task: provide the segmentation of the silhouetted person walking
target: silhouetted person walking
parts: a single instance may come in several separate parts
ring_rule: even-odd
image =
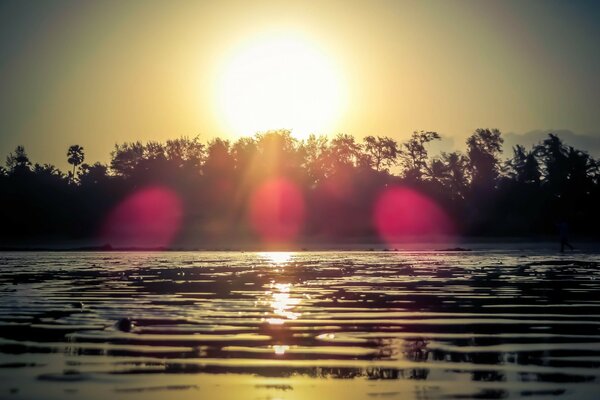
[[[569,243],[568,238],[568,226],[567,222],[562,222],[558,223],[558,227],[559,231],[561,248],[560,249],[561,252],[564,252],[566,246],[572,251],[574,250],[573,246]]]

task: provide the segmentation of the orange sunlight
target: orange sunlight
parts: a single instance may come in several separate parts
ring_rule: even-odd
[[[215,91],[220,117],[229,130],[238,135],[246,135],[261,131],[284,128],[291,129],[295,138],[302,139],[313,133],[329,132],[340,119],[345,107],[345,87],[340,69],[334,63],[331,57],[310,40],[297,34],[276,32],[261,35],[243,43],[232,51],[223,69]]]
[[[261,252],[257,254],[276,266],[282,266],[289,262],[292,258],[294,254],[293,252],[281,252],[276,251],[272,252]]]

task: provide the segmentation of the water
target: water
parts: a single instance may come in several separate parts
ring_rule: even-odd
[[[455,253],[431,252],[202,253],[0,253],[0,399],[107,398],[313,399],[385,399],[546,398],[597,399],[600,395],[600,261],[598,255],[558,255],[507,251]]]

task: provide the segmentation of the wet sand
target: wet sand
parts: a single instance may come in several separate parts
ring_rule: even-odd
[[[204,252],[132,253],[0,253],[0,398],[21,399],[97,398],[326,399],[375,399],[550,398],[595,399],[600,388],[600,260],[596,254],[577,253],[562,255],[539,251],[474,251],[466,252],[319,252],[279,253]]]

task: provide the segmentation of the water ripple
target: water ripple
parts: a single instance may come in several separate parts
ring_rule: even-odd
[[[118,395],[145,395],[176,390],[177,396],[196,396],[204,389],[218,398],[223,393],[205,388],[224,384],[220,377],[225,374],[246,379],[276,379],[270,383],[251,381],[242,392],[274,398],[308,398],[310,390],[301,385],[309,378],[326,392],[331,378],[347,380],[355,390],[344,394],[345,387],[335,386],[340,398],[512,398],[527,397],[595,398],[600,382],[600,263],[596,255],[551,256],[533,253],[413,253],[397,252],[215,253],[5,253],[0,256],[0,378],[10,383],[10,394],[58,399],[70,392],[57,390],[51,382],[60,382],[81,395],[91,387]],[[404,382],[403,386],[389,386],[387,382]],[[369,382],[381,382],[376,391]]]

